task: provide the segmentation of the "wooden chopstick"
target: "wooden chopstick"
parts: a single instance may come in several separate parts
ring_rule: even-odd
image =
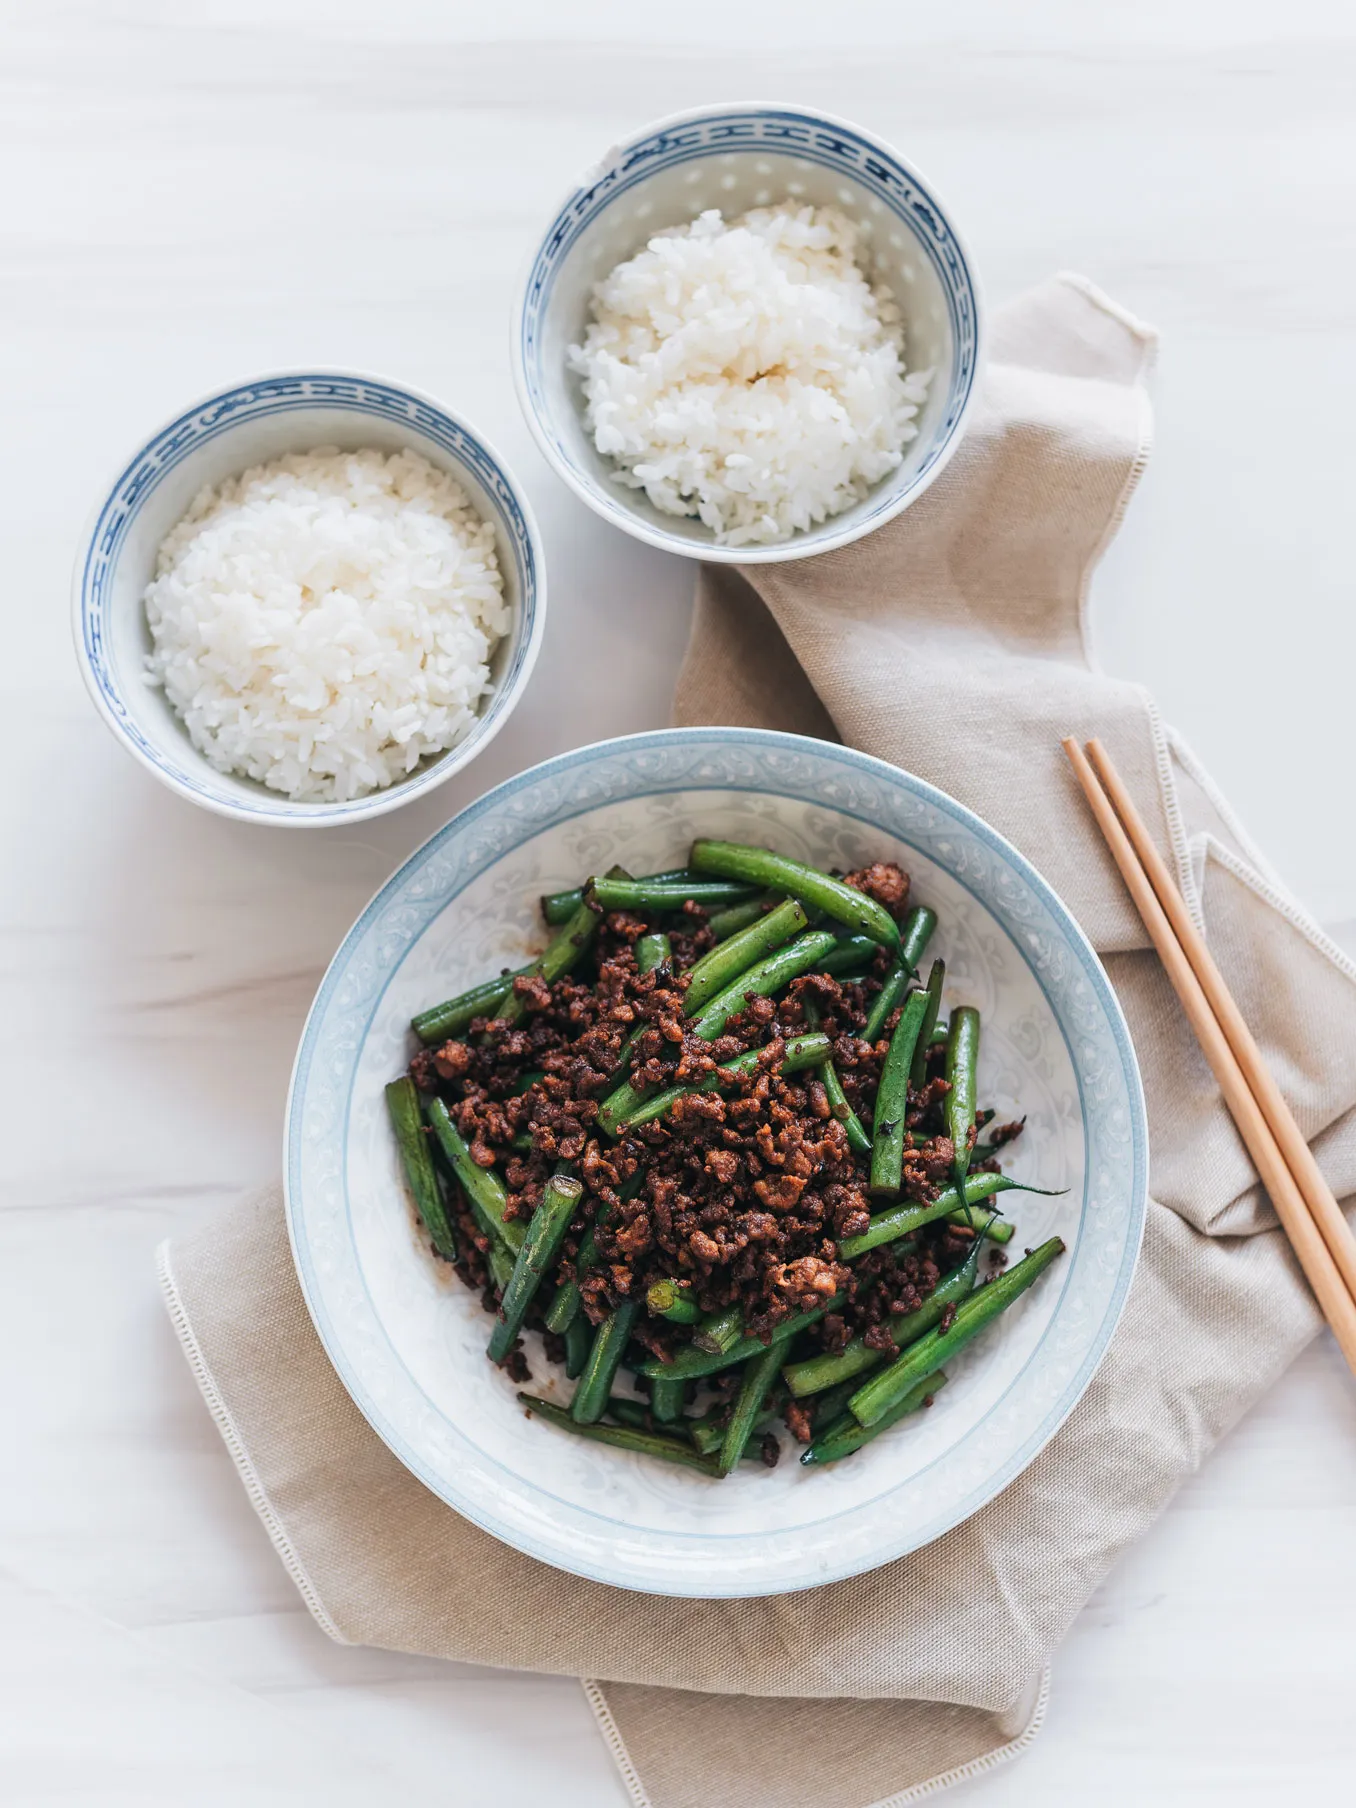
[[[1257,1045],[1204,940],[1191,921],[1186,904],[1116,768],[1099,739],[1087,743],[1087,756],[1106,789],[1200,985],[1315,1221],[1350,1293],[1356,1298],[1356,1240],[1297,1123]]]
[[[1352,1371],[1356,1375],[1356,1303],[1249,1082],[1248,1075],[1224,1031],[1192,963],[1096,771],[1076,741],[1068,737],[1062,743],[1100,829],[1189,1020],[1302,1269]],[[1183,905],[1180,916],[1194,940],[1199,940]],[[1164,866],[1164,882],[1176,893]],[[1228,991],[1215,971],[1221,994]],[[1253,1044],[1259,1066],[1264,1065]]]

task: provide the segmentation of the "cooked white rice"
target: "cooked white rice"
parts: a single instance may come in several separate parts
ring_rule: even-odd
[[[930,371],[905,374],[902,319],[887,287],[871,283],[857,263],[858,230],[837,210],[786,203],[750,212],[727,225],[714,209],[688,225],[662,232],[596,286],[585,342],[570,349],[570,365],[583,379],[587,424],[599,452],[615,462],[620,483],[643,489],[656,508],[668,514],[700,517],[723,545],[778,542],[849,507],[899,464],[927,392]]]
[[[345,451],[324,447],[250,468],[239,477],[201,492],[160,548],[156,575],[143,598],[154,646],[147,665],[199,749],[216,769],[255,779],[297,801],[344,802],[388,785],[466,736],[490,684],[489,659],[510,624],[490,525],[479,517],[456,481],[414,452]]]

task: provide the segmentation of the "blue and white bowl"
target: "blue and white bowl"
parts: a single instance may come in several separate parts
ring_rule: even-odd
[[[169,421],[128,460],[97,509],[78,553],[73,578],[73,627],[77,654],[87,686],[106,723],[131,754],[178,794],[225,815],[260,824],[318,826],[349,823],[385,813],[442,783],[473,760],[503,726],[528,681],[543,632],[546,595],[541,543],[528,501],[496,452],[477,432],[431,397],[383,379],[335,369],[271,374],[210,395]],[[476,510],[493,523],[511,626],[491,660],[492,688],[467,738],[389,787],[340,804],[293,801],[255,781],[220,772],[197,750],[161,690],[147,684],[144,665],[152,644],[142,601],[161,543],[204,485],[215,485],[259,462],[323,445],[390,452],[410,448],[458,480]]]
[[[309,1311],[338,1374],[376,1431],[421,1481],[465,1517],[529,1555],[604,1583],[678,1596],[764,1595],[839,1580],[927,1543],[982,1506],[1019,1473],[1061,1425],[1094,1374],[1128,1294],[1147,1203],[1147,1133],[1139,1077],[1125,1021],[1099,960],[1056,895],[1015,849],[955,800],[895,768],[837,745],[755,730],[693,728],[626,737],[555,758],[497,787],[445,826],[386,883],[343,942],[316,996],[297,1055],[288,1107],[284,1167],[292,1249]],[[574,1438],[522,1412],[512,1382],[485,1359],[489,1322],[475,1297],[432,1258],[412,1216],[385,1110],[382,1088],[409,1060],[412,1014],[524,959],[541,941],[536,899],[617,861],[639,873],[679,864],[698,833],[754,841],[840,870],[895,856],[912,872],[915,896],[939,911],[934,951],[947,959],[948,1000],[981,1007],[980,1098],[1003,1118],[1028,1117],[1007,1169],[1062,1196],[1006,1193],[1018,1251],[1059,1233],[1069,1250],[1049,1274],[953,1363],[934,1405],[839,1465],[806,1471],[787,1454],[775,1470],[749,1464],[720,1485],[680,1468]],[[535,1388],[564,1402],[569,1389],[528,1337]]]
[[[669,116],[607,153],[564,198],[527,267],[512,327],[512,354],[519,401],[540,447],[565,482],[606,521],[663,550],[713,561],[749,564],[801,559],[853,541],[897,515],[927,489],[956,450],[975,395],[981,350],[980,299],[971,261],[952,221],[927,183],[884,141],[833,116],[790,106],[742,104],[706,108]],[[726,217],[788,198],[837,207],[860,223],[876,277],[892,288],[904,317],[908,367],[933,369],[929,398],[901,465],[851,509],[774,545],[726,547],[700,521],[660,513],[640,490],[621,485],[586,431],[581,381],[567,369],[567,349],[585,336],[592,286],[640,249],[658,229],[688,222],[704,209],[719,208]]]

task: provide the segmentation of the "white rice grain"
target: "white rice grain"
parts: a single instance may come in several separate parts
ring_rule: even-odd
[[[480,518],[455,480],[411,450],[390,454],[322,448],[265,463],[201,494],[163,543],[144,601],[153,644],[147,666],[203,755],[219,770],[252,778],[296,801],[345,802],[388,785],[465,737],[490,686],[489,658],[510,624],[491,525]]]
[[[905,373],[902,321],[888,288],[871,284],[856,260],[857,228],[837,210],[784,203],[751,211],[727,225],[715,209],[682,227],[662,232],[596,286],[584,343],[570,348],[570,366],[582,377],[586,422],[599,452],[615,463],[619,482],[642,490],[663,513],[701,518],[722,545],[770,544],[840,513],[900,464],[932,373]]]

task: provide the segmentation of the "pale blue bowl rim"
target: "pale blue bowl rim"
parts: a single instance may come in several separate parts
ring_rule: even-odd
[[[676,111],[652,120],[614,144],[569,185],[549,214],[548,224],[523,264],[509,329],[513,375],[520,408],[541,451],[563,482],[606,522],[655,547],[688,558],[732,564],[777,563],[818,556],[874,532],[920,498],[951,461],[963,438],[976,403],[986,347],[987,327],[983,297],[972,255],[948,208],[938,200],[936,186],[887,140],[851,120],[797,103],[757,100],[716,103]],[[562,458],[540,415],[529,385],[522,349],[522,332],[533,272],[555,228],[598,173],[650,137],[686,125],[733,115],[785,118],[853,136],[896,166],[927,199],[943,223],[963,267],[974,318],[975,355],[963,403],[931,465],[907,484],[884,506],[862,521],[834,529],[832,519],[807,533],[770,546],[729,547],[685,538],[655,525],[645,516],[615,500]]]
[[[534,669],[544,631],[547,595],[545,562],[540,532],[526,492],[495,445],[465,417],[425,390],[379,373],[335,365],[275,368],[216,386],[181,407],[125,458],[91,509],[77,543],[71,590],[71,625],[77,660],[86,688],[103,721],[127,752],[174,793],[226,817],[264,826],[319,827],[348,824],[387,813],[428,792],[470,764],[496,736],[516,707]],[[524,577],[517,665],[504,689],[494,699],[486,725],[405,781],[341,804],[302,803],[260,790],[256,803],[215,788],[216,774],[183,734],[186,756],[202,778],[188,781],[161,761],[156,752],[130,736],[118,710],[112,706],[88,648],[90,570],[102,526],[121,491],[150,453],[208,408],[263,384],[343,382],[366,386],[428,411],[457,435],[474,445],[509,493],[521,519]],[[362,411],[356,399],[302,395],[272,410],[274,414],[329,405]],[[129,520],[165,474],[181,461],[171,461],[137,495],[127,514]],[[510,540],[517,541],[497,499],[489,502]],[[229,434],[234,420],[220,430]]]
[[[778,731],[741,728],[695,727],[650,731],[594,743],[550,758],[503,782],[454,816],[410,855],[375,894],[342,941],[321,982],[302,1031],[290,1081],[283,1136],[284,1197],[290,1246],[308,1310],[333,1366],[364,1416],[407,1468],[444,1500],[495,1536],[537,1558],[602,1582],[691,1597],[712,1592],[685,1581],[665,1590],[651,1580],[641,1583],[598,1569],[562,1563],[561,1554],[509,1533],[490,1513],[450,1496],[443,1482],[393,1430],[378,1403],[368,1396],[325,1316],[305,1242],[298,1229],[302,1105],[324,1012],[367,932],[443,842],[532,785],[626,751],[641,755],[702,739],[774,752],[814,752],[910,792],[975,835],[1016,873],[1044,906],[1091,988],[1112,1036],[1126,1089],[1133,1168],[1129,1190],[1129,1224],[1110,1300],[1076,1375],[1037,1429],[999,1470],[974,1489],[963,1510],[876,1559],[881,1562],[932,1541],[982,1507],[1021,1473],[1063,1425],[1094,1377],[1121,1316],[1138,1261],[1148,1203],[1148,1124],[1142,1081],[1127,1022],[1099,956],[1061,898],[1026,857],[966,805],[909,772],[851,748]],[[830,1575],[818,1574],[779,1584],[773,1592],[789,1592],[842,1579],[861,1570],[859,1565]],[[723,1589],[722,1596],[770,1591]],[[398,959],[383,980],[382,991],[400,963]],[[775,774],[765,788],[777,794]],[[752,780],[735,788],[757,790]],[[661,777],[654,789],[669,788]]]

